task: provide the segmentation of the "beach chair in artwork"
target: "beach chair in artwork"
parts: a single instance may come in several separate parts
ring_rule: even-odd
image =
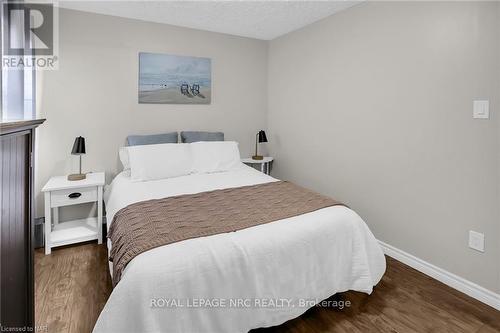
[[[197,96],[200,92],[200,88],[199,84],[193,84],[191,88],[191,91],[194,96]]]
[[[185,95],[189,94],[189,88],[188,84],[182,84],[181,87],[181,93]]]

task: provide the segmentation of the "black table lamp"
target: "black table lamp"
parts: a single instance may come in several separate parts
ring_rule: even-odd
[[[261,143],[268,142],[265,132],[266,131],[260,130],[256,135],[255,151],[255,155],[251,157],[253,158],[251,159],[258,160],[262,160],[264,156],[258,155],[258,143]]]
[[[86,153],[85,144],[85,139],[80,136],[75,139],[71,154],[74,155],[79,155],[79,173],[77,174],[72,174],[68,175],[67,179],[71,181],[82,180],[86,178],[86,175],[82,173],[82,155]]]

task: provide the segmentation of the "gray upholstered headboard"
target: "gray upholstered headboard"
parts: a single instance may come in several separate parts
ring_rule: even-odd
[[[167,133],[150,135],[131,135],[127,137],[127,146],[144,145],[154,144],[171,143],[178,143],[178,132],[171,132]]]
[[[222,132],[215,132],[193,131],[182,131],[180,134],[182,143],[189,143],[201,141],[224,141],[224,133]]]

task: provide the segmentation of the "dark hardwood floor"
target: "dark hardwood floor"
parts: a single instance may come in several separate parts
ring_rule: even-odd
[[[35,319],[36,325],[41,327],[40,331],[45,331],[49,333],[86,333],[91,332],[100,312],[104,306],[111,292],[112,288],[107,261],[107,251],[105,245],[98,245],[96,242],[53,249],[51,254],[46,256],[43,249],[36,250],[35,255]]]
[[[485,333],[500,332],[500,312],[446,286],[391,258],[387,258],[387,272],[370,296],[355,292],[349,292],[336,295],[332,300],[350,301],[351,306],[343,309],[314,307],[298,318],[276,327],[251,331],[255,333],[288,332],[390,332],[408,333],[415,332]],[[94,324],[111,291],[111,283],[108,272],[106,246],[94,243],[53,249],[52,255],[45,256],[42,249],[37,250],[35,256],[35,287],[36,323],[50,333],[84,333],[91,332]]]

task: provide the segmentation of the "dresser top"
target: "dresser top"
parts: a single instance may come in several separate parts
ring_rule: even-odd
[[[74,181],[69,181],[66,176],[58,176],[50,178],[49,180],[43,188],[41,192],[46,192],[50,191],[68,189],[78,188],[82,188],[96,186],[104,186],[105,182],[105,176],[104,172],[97,172],[93,173],[86,173],[86,179]]]
[[[45,121],[45,119],[33,119],[29,120],[19,120],[1,121],[0,124],[0,134],[2,135],[20,131],[37,127]]]

